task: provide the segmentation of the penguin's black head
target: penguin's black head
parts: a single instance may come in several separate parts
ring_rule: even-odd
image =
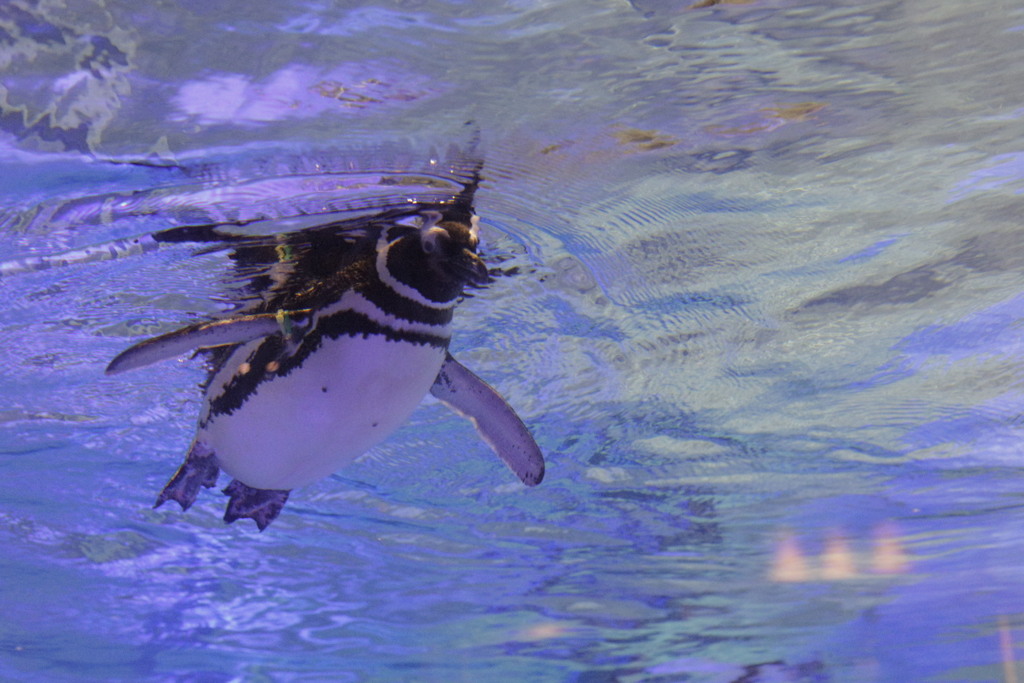
[[[449,218],[435,211],[421,213],[419,227],[411,229],[403,225],[397,226],[403,235],[388,244],[382,256],[386,272],[402,285],[410,287],[429,300],[441,303],[453,301],[459,297],[467,284],[484,285],[490,280],[486,265],[476,253],[478,242],[478,219],[474,216],[466,223],[459,217]]]
[[[429,212],[424,218],[424,222],[419,231],[419,245],[432,270],[443,278],[459,282],[460,284],[471,283],[478,285],[486,284],[489,280],[487,268],[476,252],[479,241],[478,234],[478,218],[474,215],[468,224],[454,220],[444,220],[441,215],[435,212]]]

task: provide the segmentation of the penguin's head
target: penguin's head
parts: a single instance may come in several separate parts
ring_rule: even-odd
[[[450,215],[446,216],[436,211],[426,211],[416,216],[416,224],[398,223],[395,228],[384,233],[383,242],[379,247],[377,268],[385,282],[394,282],[393,287],[405,296],[420,296],[430,301],[441,303],[456,301],[467,284],[485,285],[490,279],[486,265],[476,253],[478,242],[478,219],[474,216]],[[419,294],[411,294],[405,287],[410,288]],[[399,237],[391,239],[397,233]]]
[[[423,214],[423,222],[418,232],[419,246],[431,269],[440,277],[462,285],[469,283],[480,285],[486,284],[490,279],[486,265],[477,254],[479,223],[479,218],[474,214],[468,224],[457,220],[445,220],[440,213],[431,211]]]

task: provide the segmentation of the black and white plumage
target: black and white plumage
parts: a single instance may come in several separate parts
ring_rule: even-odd
[[[209,226],[168,232],[163,241],[227,241],[233,244],[232,260],[255,302],[237,316],[198,324],[139,343],[117,356],[106,369],[111,375],[199,348],[208,352],[211,368],[195,439],[180,469],[160,494],[157,505],[173,498],[186,510],[202,488],[215,485],[220,469],[235,478],[224,491],[230,498],[224,519],[253,518],[261,530],[278,515],[292,489],[306,485],[341,469],[388,436],[406,420],[428,391],[474,423],[483,438],[527,485],[539,484],[544,474],[543,456],[523,422],[497,393],[448,354],[454,308],[467,284],[482,285],[489,280],[488,269],[477,254],[478,221],[470,206],[475,180],[451,203],[386,210],[373,215],[332,222],[281,235],[231,238]]]

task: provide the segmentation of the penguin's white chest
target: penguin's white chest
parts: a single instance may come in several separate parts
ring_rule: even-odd
[[[445,350],[431,345],[389,340],[379,335],[326,338],[318,349],[285,375],[271,377],[260,383],[241,405],[229,414],[211,417],[198,437],[213,449],[223,470],[249,486],[262,489],[293,489],[320,479],[345,466],[396,430],[409,416],[433,384],[445,357]],[[239,348],[218,372],[235,375],[259,342]]]

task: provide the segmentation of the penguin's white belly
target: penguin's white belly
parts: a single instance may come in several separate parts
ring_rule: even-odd
[[[259,384],[243,404],[232,413],[211,418],[199,438],[212,448],[222,469],[248,486],[264,489],[292,489],[320,479],[344,467],[396,430],[409,416],[433,384],[445,357],[445,350],[429,345],[387,340],[379,335],[324,339],[322,346],[284,376],[273,377]],[[244,348],[234,354],[224,369],[234,373],[249,352]]]

